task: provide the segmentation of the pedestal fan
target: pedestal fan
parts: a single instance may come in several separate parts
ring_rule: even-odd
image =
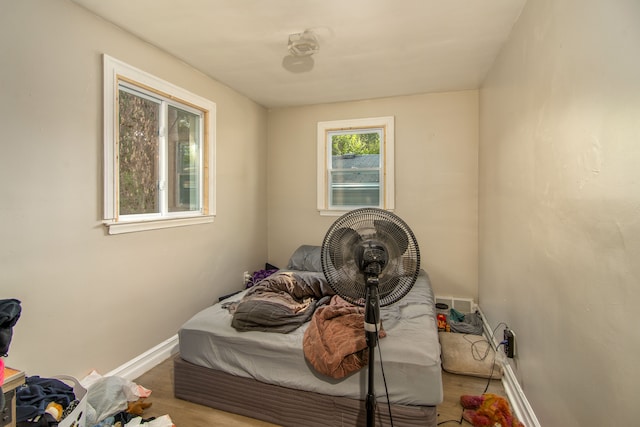
[[[374,349],[377,344],[378,334],[381,327],[379,307],[388,305],[398,301],[406,295],[414,285],[419,273],[420,263],[419,247],[414,234],[405,222],[393,213],[377,208],[361,208],[350,211],[338,218],[329,229],[323,241],[321,249],[321,261],[323,272],[330,286],[337,294],[350,303],[364,307],[364,331],[368,348],[368,392],[366,400],[367,426],[372,427],[374,423],[376,401],[374,387]]]

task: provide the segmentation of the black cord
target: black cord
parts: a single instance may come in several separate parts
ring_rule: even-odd
[[[503,327],[508,328],[508,326],[506,323],[502,322],[501,322],[493,329],[491,337],[490,337],[493,342],[495,335],[495,334],[497,330],[500,326],[505,326]]]
[[[491,371],[488,378],[487,383],[483,392],[483,394],[486,393],[490,385],[495,367],[495,363],[497,355],[498,349],[507,342],[504,341],[497,345],[496,350],[495,350],[492,364]]]
[[[487,340],[483,339],[473,341],[468,338],[470,334],[464,334],[463,338],[471,344],[471,353],[474,360],[479,361],[484,361],[488,355],[491,348],[490,344]],[[477,343],[486,343],[486,348],[483,355],[480,354],[480,350],[475,347],[479,344]],[[478,335],[473,335],[476,336]]]
[[[471,344],[471,352],[475,360],[483,361],[487,356],[491,347],[491,343],[485,340],[472,341],[466,338],[468,334],[465,334],[464,339]],[[507,342],[503,341],[496,346],[490,373],[488,378],[487,383],[482,394],[485,394],[489,388],[495,367],[495,362],[497,354],[499,348]],[[474,353],[474,346],[480,342],[487,342],[487,347],[484,355],[482,356],[478,353],[478,359]],[[464,412],[464,408],[463,408],[461,416],[459,420],[447,420],[437,423],[437,425],[441,425],[449,423],[456,423],[462,425],[464,418],[463,416]],[[491,337],[492,342],[496,332],[498,328],[502,325],[508,327],[507,323],[501,322],[493,329]]]
[[[505,345],[507,341],[501,341],[496,347],[495,349],[493,361],[491,370],[487,383],[483,392],[483,394],[486,393],[490,385],[490,384],[493,374],[495,367],[495,362],[500,346]],[[503,327],[508,328],[507,324],[503,322],[501,322],[496,325],[497,326],[493,329],[491,337],[492,343],[494,342],[495,333],[500,326],[505,326]]]
[[[379,360],[383,381],[385,390],[385,394],[387,399],[388,413],[389,411],[390,426],[392,427],[394,426],[391,405],[389,395],[384,368],[381,349],[379,338],[378,324],[376,322],[375,327],[375,336],[380,362]]]
[[[464,420],[465,419],[461,416],[460,420],[448,420],[437,423],[437,425],[441,425],[449,423],[456,423],[460,425],[461,425]]]

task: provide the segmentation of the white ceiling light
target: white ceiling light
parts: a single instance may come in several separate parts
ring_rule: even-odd
[[[298,33],[289,35],[288,44],[288,49],[291,55],[296,56],[309,56],[319,52],[319,45],[318,40],[314,33],[309,30],[307,30],[302,33]]]

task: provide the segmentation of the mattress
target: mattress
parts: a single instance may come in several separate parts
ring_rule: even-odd
[[[341,380],[337,380],[318,373],[305,360],[302,344],[304,333],[308,323],[287,334],[252,331],[238,332],[231,325],[232,315],[219,303],[200,311],[184,324],[179,331],[179,346],[181,359],[194,365],[219,371],[235,376],[281,387],[329,396],[341,397],[363,401],[367,394],[367,369],[363,369]],[[434,297],[427,273],[421,270],[416,282],[410,292],[398,302],[381,308],[380,314],[386,337],[380,339],[375,358],[374,380],[376,397],[379,402],[389,402],[399,405],[417,406],[434,406],[441,403],[443,397],[440,352],[436,323]],[[223,301],[228,302],[241,299],[244,292]]]

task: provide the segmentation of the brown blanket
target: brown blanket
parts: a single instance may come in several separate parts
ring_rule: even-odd
[[[330,304],[317,308],[304,335],[303,348],[306,360],[320,373],[333,378],[341,379],[359,370],[368,364],[368,352],[364,327],[364,308],[352,305],[336,294],[331,299]],[[378,337],[384,337],[385,333],[381,330]]]

